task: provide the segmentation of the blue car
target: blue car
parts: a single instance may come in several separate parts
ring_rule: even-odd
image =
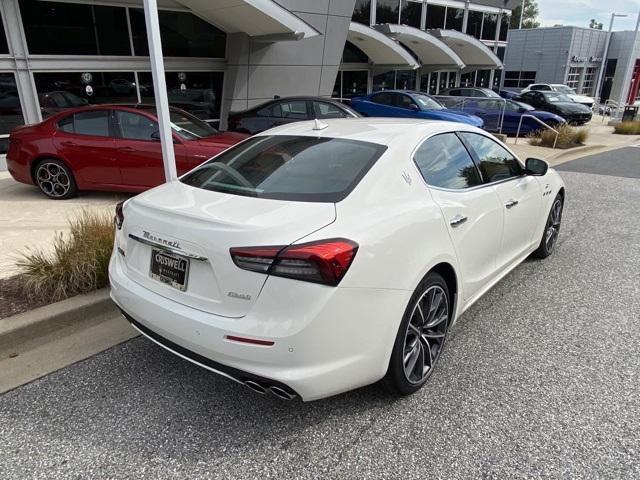
[[[422,93],[403,90],[387,90],[373,93],[364,97],[356,97],[351,100],[350,107],[365,116],[380,117],[418,118],[422,119],[446,121],[462,123],[482,128],[484,124],[483,120],[477,116],[462,112],[445,108],[442,104],[430,96]]]
[[[516,135],[521,117],[525,116],[522,120],[521,135],[525,135],[544,128],[541,124],[528,116],[532,116],[537,118],[553,128],[559,125],[566,123],[565,119],[553,113],[535,109],[531,106],[527,104],[510,100],[488,100],[484,101],[469,101],[465,103],[464,110],[483,119],[490,130],[498,130],[503,104],[505,109],[502,129],[502,133],[508,135]]]
[[[522,89],[518,88],[510,88],[506,88],[498,89],[494,89],[495,92],[499,94],[500,97],[507,99],[514,99],[520,95],[522,91]]]

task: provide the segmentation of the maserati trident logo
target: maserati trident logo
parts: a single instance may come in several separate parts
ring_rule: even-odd
[[[178,249],[181,249],[180,244],[179,242],[175,241],[170,241],[156,236],[148,232],[143,230],[143,237],[153,242],[171,247]]]

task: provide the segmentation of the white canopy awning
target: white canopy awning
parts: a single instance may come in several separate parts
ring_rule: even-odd
[[[258,41],[273,41],[296,40],[317,36],[321,33],[298,17],[272,0],[176,0],[181,4],[187,7],[196,15],[216,26],[228,33],[243,32]]]
[[[386,66],[394,68],[415,69],[419,66],[415,58],[404,48],[397,42],[376,30],[362,24],[355,22],[351,22],[349,28],[347,40],[363,51],[376,66]]]
[[[461,58],[448,46],[443,42],[434,36],[419,29],[405,25],[389,24],[383,24],[372,27],[377,30],[394,39],[406,46],[417,55],[422,65],[423,71],[450,70],[464,69],[465,65]]]
[[[455,30],[434,29],[427,32],[446,43],[459,57],[460,57],[466,66],[463,71],[467,72],[483,69],[503,69],[503,64],[497,56],[483,43],[474,37]]]

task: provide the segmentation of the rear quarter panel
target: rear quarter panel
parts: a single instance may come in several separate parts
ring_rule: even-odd
[[[15,180],[23,183],[34,184],[31,172],[32,166],[38,161],[43,158],[58,158],[55,147],[52,140],[52,134],[50,126],[46,123],[43,123],[18,129],[12,132],[10,138],[11,143],[9,151],[7,155],[7,164],[8,170]]]
[[[447,262],[457,269],[457,262],[440,209],[432,199],[429,191],[411,158],[412,152],[417,143],[397,139],[376,163],[349,196],[343,201],[336,204],[337,219],[334,223],[302,240],[307,241],[335,237],[343,237],[358,242],[359,248],[356,257],[340,286],[346,288],[364,288],[397,289],[413,291],[427,272],[438,263]]]

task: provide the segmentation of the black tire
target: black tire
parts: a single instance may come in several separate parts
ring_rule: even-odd
[[[64,163],[56,159],[43,159],[37,163],[34,169],[34,182],[43,193],[48,197],[55,200],[63,200],[77,196],[78,191],[76,182],[72,172]]]
[[[451,319],[452,306],[449,292],[446,282],[438,273],[430,271],[420,283],[414,292],[405,311],[396,337],[387,372],[383,380],[384,384],[391,392],[405,396],[415,393],[427,382],[438,362],[446,340],[446,336]],[[433,314],[433,319],[429,323],[430,313],[425,315],[416,305],[426,306],[431,297],[433,291],[433,297],[442,293],[446,311],[437,306]],[[416,347],[418,351],[413,368],[409,367]],[[421,317],[424,321],[423,325],[424,329],[417,328]],[[415,346],[411,348],[412,336],[415,336]],[[430,360],[427,368],[427,348],[427,344]],[[419,365],[420,361],[424,362],[421,370]],[[405,363],[405,358],[409,358],[409,362]],[[428,329],[428,324],[435,325]],[[422,358],[419,352],[422,348]]]
[[[555,198],[548,216],[543,234],[539,246],[532,254],[533,258],[544,259],[550,256],[553,252],[557,243],[561,225],[563,207],[564,199],[559,193]]]

